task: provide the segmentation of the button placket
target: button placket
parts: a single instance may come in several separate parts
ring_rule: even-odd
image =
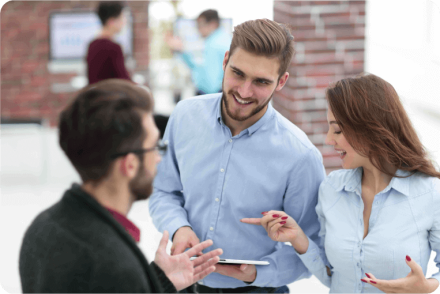
[[[218,218],[220,211],[220,201],[223,194],[225,184],[226,170],[230,156],[232,151],[233,141],[231,137],[225,141],[227,141],[224,146],[224,150],[222,153],[222,157],[220,161],[220,167],[218,175],[218,179],[217,186],[212,204],[214,208],[209,223],[209,229],[206,238],[208,239],[213,237],[217,223]]]

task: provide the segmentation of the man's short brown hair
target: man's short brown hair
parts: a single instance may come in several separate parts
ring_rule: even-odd
[[[229,56],[230,58],[237,47],[241,48],[246,51],[257,55],[261,55],[270,58],[277,58],[280,64],[279,71],[279,77],[285,73],[290,63],[295,52],[294,47],[294,38],[291,33],[289,28],[285,25],[266,19],[258,19],[244,22],[234,28],[233,36],[229,52]]]
[[[205,21],[208,22],[208,23],[213,21],[217,23],[218,24],[220,23],[220,19],[217,11],[212,9],[211,9],[203,11],[203,12],[199,15],[197,19],[204,18]]]
[[[93,84],[83,89],[66,109],[61,112],[59,124],[59,144],[79,174],[83,182],[97,182],[107,175],[113,163],[112,154],[134,149],[141,149],[147,135],[144,130],[142,122],[143,114],[152,112],[153,106],[153,101],[148,91],[128,81],[115,79],[110,79]]]

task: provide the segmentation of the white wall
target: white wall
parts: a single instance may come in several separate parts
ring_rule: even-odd
[[[436,162],[440,162],[440,28],[440,0],[372,0],[367,2],[366,17],[366,71],[377,75],[391,83],[399,94],[425,147],[430,151],[432,157]]]

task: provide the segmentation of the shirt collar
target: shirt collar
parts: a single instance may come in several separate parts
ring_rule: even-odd
[[[129,220],[123,215],[118,212],[107,207],[105,207],[112,215],[124,228],[133,238],[136,242],[140,242],[140,229]]]
[[[389,186],[393,188],[395,190],[399,192],[404,195],[409,196],[409,181],[406,177],[410,176],[412,174],[409,171],[397,170],[395,175],[400,177],[393,177],[391,181]],[[405,177],[406,178],[401,178],[401,177]]]
[[[268,122],[273,115],[274,115],[274,111],[273,106],[269,103],[266,111],[264,115],[255,123],[251,126],[247,128],[248,134],[251,135],[254,133],[261,127]],[[216,110],[217,116],[217,120],[220,125],[225,125],[223,120],[221,111],[222,99],[223,94],[221,94],[219,101],[217,104],[217,112]]]
[[[363,171],[362,167],[361,167],[354,169],[350,175],[348,176],[348,180],[342,183],[338,189],[339,190],[345,189],[345,191],[349,191],[352,192],[356,191],[356,190],[361,183],[362,175]]]
[[[401,170],[397,170],[395,175],[399,177],[393,177],[390,182],[388,186],[381,192],[384,193],[392,188],[397,191],[404,195],[409,196],[409,181],[405,178],[400,178],[410,176],[410,172]],[[337,190],[341,190],[343,189],[346,191],[355,192],[356,190],[361,191],[357,189],[361,184],[362,175],[363,171],[362,166],[353,170],[352,174],[348,176],[348,180],[340,185]]]

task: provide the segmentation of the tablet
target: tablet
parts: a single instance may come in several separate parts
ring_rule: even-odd
[[[221,260],[217,263],[228,264],[245,264],[262,265],[267,265],[271,264],[267,261],[246,260],[229,259],[219,259]],[[190,260],[193,260],[197,257],[191,257]]]

